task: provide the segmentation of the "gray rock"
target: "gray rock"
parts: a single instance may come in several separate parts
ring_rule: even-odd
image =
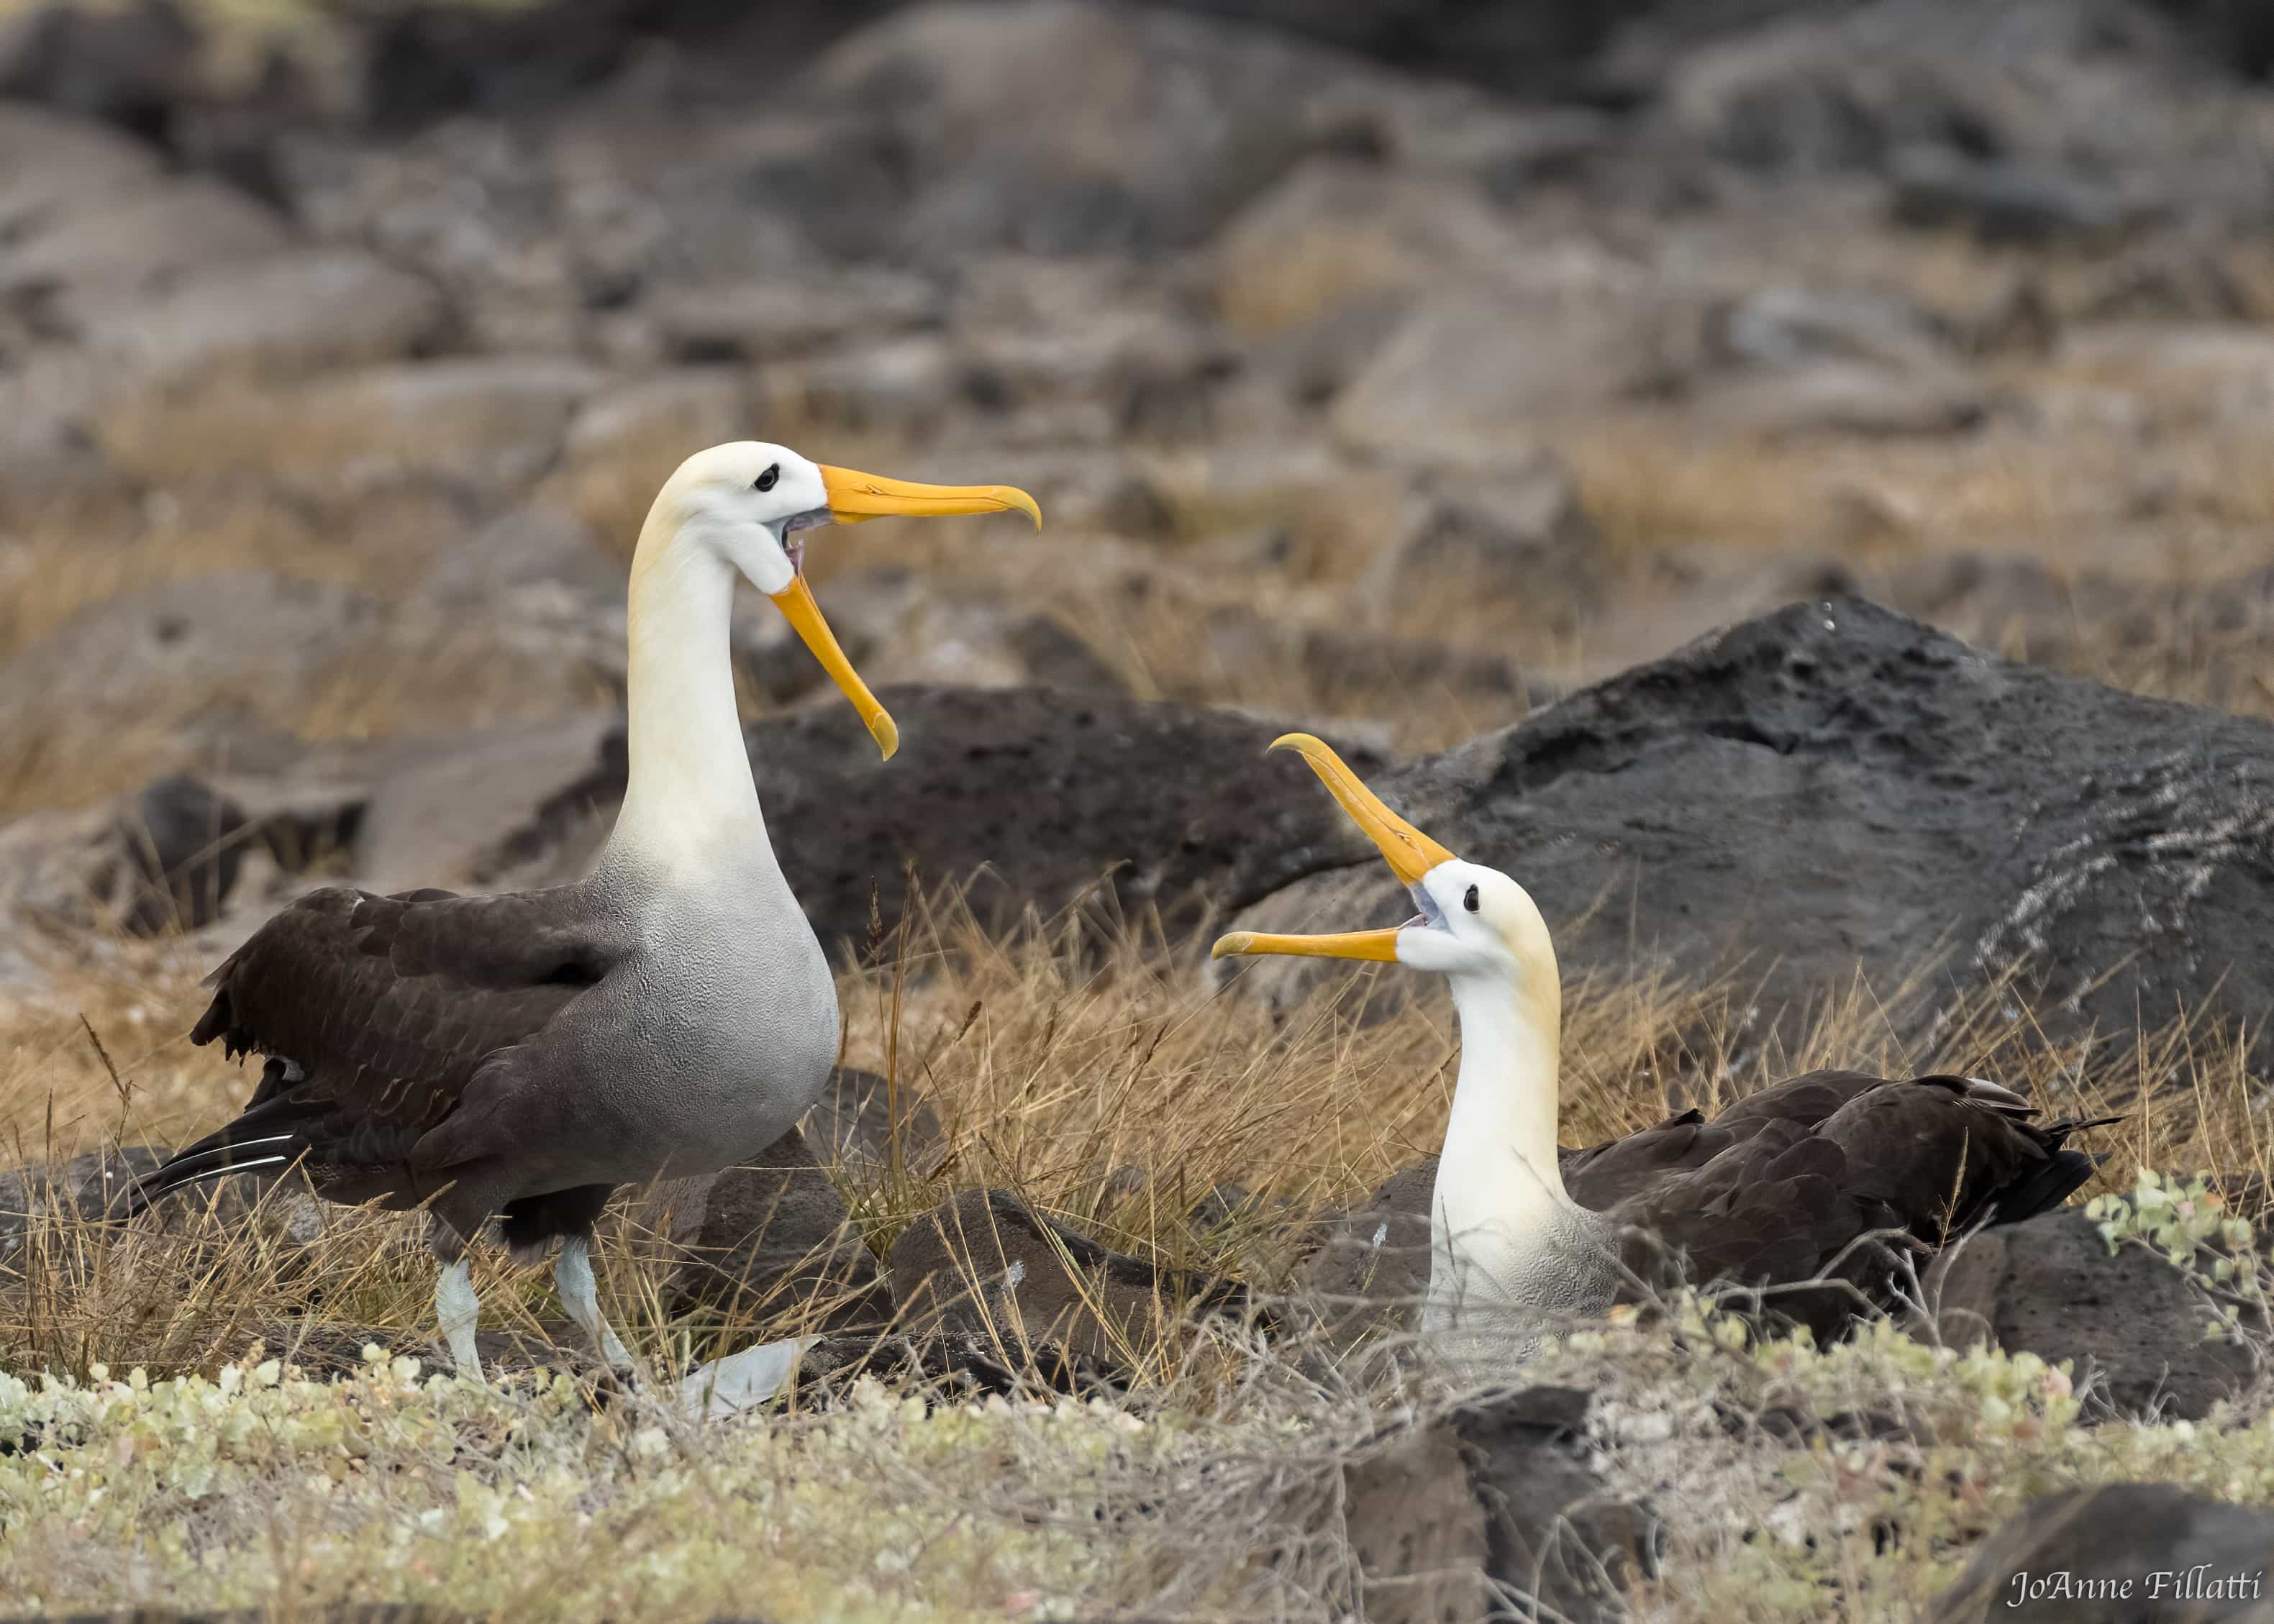
[[[161,717],[189,715],[218,694],[307,688],[335,661],[350,658],[380,632],[383,614],[375,599],[335,583],[299,581],[263,570],[236,570],[184,579],[117,595],[87,609],[0,667],[0,717],[8,718],[5,732],[19,738],[38,728],[57,694],[70,695],[72,726],[83,729],[125,729]]]
[[[846,1206],[802,1134],[794,1129],[748,1163],[703,1177],[664,1182],[638,1198],[641,1218],[667,1240],[678,1259],[669,1282],[670,1307],[675,1313],[700,1305],[738,1318],[778,1322],[789,1317],[813,1332],[880,1327],[889,1312],[889,1299],[877,1260],[852,1229]]]
[[[1925,367],[1948,364],[1953,356],[1951,342],[1934,318],[1905,301],[1877,293],[1818,290],[1797,286],[1773,286],[1740,297],[1715,312],[1709,324],[1708,343],[1716,358],[1739,365],[1780,367],[1822,358],[1895,367]]]
[[[244,809],[196,778],[177,774],[154,782],[141,791],[131,819],[119,827],[117,838],[128,854],[127,870],[136,880],[138,895],[122,917],[126,929],[141,935],[169,929],[194,929],[219,917],[245,854],[248,821]]]
[[[261,917],[275,898],[262,883],[300,873],[344,846],[362,810],[362,791],[288,775],[255,780],[174,775],[86,809],[23,814],[0,826],[0,981],[32,987],[44,983],[44,947],[52,938],[83,940],[87,932],[150,936],[227,927],[250,909]]]
[[[2014,969],[2010,1000],[2055,1033],[2128,1034],[2176,1017],[2254,1019],[2274,990],[2260,947],[2274,922],[2274,726],[2150,699],[1993,658],[1869,603],[1833,598],[1795,605],[1721,633],[1570,697],[1540,716],[1379,779],[1382,795],[1456,852],[1515,874],[1542,906],[1567,976],[1661,966],[1701,980],[1743,964],[1765,1026],[1794,1019],[1808,1000],[1864,981],[1885,996],[1941,954],[1940,989],[1958,993]],[[1242,929],[1337,929],[1404,916],[1409,903],[1361,837],[1344,830],[1311,855],[1318,872],[1240,918]],[[1309,981],[1300,964],[1257,962],[1249,985],[1284,994]],[[1266,801],[1326,801],[1299,769]],[[1890,1011],[1900,1032],[1924,1034],[1933,1013],[1913,1006]]]
[[[1983,243],[2041,244],[2053,241],[2105,242],[2118,237],[2137,214],[2120,192],[2075,174],[2044,166],[1970,161],[1946,149],[1931,147],[1901,154],[1894,167],[1891,213],[1902,224],[1931,229],[1964,225]]]
[[[0,249],[0,296],[36,296],[50,303],[49,320],[81,336],[91,335],[111,304],[192,271],[282,251],[290,242],[285,224],[270,210],[240,192],[211,180],[192,179],[96,193],[34,216],[31,228]]]
[[[2133,321],[2107,322],[2074,327],[2064,337],[2059,357],[2066,365],[2124,389],[2150,410],[2159,425],[2252,432],[2274,406],[2274,336],[2263,326],[2240,321]]]
[[[742,369],[732,366],[689,366],[669,368],[601,390],[584,403],[570,423],[565,446],[571,462],[611,466],[647,458],[664,465],[674,453],[725,441],[747,432],[749,420],[749,381]],[[641,500],[652,493],[644,490],[636,493]]]
[[[92,11],[62,4],[15,8],[0,28],[0,95],[43,102],[86,117],[97,118],[153,139],[166,134],[197,84],[193,64],[200,32],[181,7],[152,4]]]
[[[61,1162],[0,1171],[0,1282],[34,1272],[41,1280],[88,1289],[102,1266],[99,1244],[86,1230],[101,1224],[115,1237],[124,1220],[122,1203],[139,1180],[164,1162],[167,1152],[149,1146],[116,1146]],[[160,1267],[195,1275],[252,1235],[280,1250],[275,1261],[290,1274],[305,1266],[306,1250],[325,1235],[328,1210],[297,1169],[245,1174],[174,1194],[132,1221],[138,1230],[172,1237]]]
[[[1055,618],[1043,613],[1016,618],[1003,633],[1007,648],[1022,666],[1025,678],[1031,685],[1065,692],[1126,695],[1128,688],[1123,678],[1092,646]]]
[[[764,417],[856,431],[885,432],[913,438],[935,431],[950,413],[967,403],[968,365],[942,336],[930,334],[911,334],[897,338],[850,344],[807,359],[766,366],[755,385],[756,405]]]
[[[200,779],[177,774],[86,812],[34,812],[0,827],[0,897],[22,921],[72,929],[102,929],[146,936],[201,927],[216,918],[226,902],[247,851],[259,838],[242,808]]]
[[[1265,34],[1153,11],[1045,0],[1003,4],[936,4],[911,6],[842,41],[817,64],[812,81],[833,104],[880,117],[899,134],[911,192],[895,222],[902,243],[936,255],[1004,246],[1054,253],[1189,246],[1300,157],[1331,137],[1317,109],[1352,66],[1329,55]]]
[[[1485,1571],[1489,1548],[1486,1512],[1470,1485],[1458,1437],[1450,1427],[1438,1426],[1397,1433],[1343,1469],[1344,1527],[1363,1583],[1363,1616],[1387,1624],[1456,1624],[1486,1615]]]
[[[1362,1575],[1364,1616],[1388,1624],[1449,1624],[1485,1615],[1499,1598],[1521,1597],[1517,1616],[1608,1622],[1630,1616],[1620,1592],[1637,1577],[1657,1575],[1664,1541],[1657,1520],[1648,1508],[1609,1495],[1585,1461],[1583,1437],[1590,1395],[1584,1390],[1536,1386],[1466,1407],[1435,1423],[1389,1432],[1344,1468],[1344,1524]]]
[[[625,568],[621,558],[610,553],[579,517],[559,508],[537,507],[513,510],[440,553],[418,583],[418,591],[429,599],[492,613],[497,600],[533,587],[559,587],[581,598],[611,605],[625,595]]]
[[[26,1167],[0,1174],[0,1275],[22,1273],[26,1249],[40,1228],[49,1223],[92,1222],[100,1219],[132,1187],[134,1181],[155,1169],[163,1154],[146,1146],[116,1147],[79,1156],[59,1165]]]
[[[1147,1195],[1153,1186],[1152,1177],[1147,1169],[1133,1164],[1125,1164],[1113,1168],[1099,1191],[1094,1207],[1096,1214],[1103,1215],[1124,1205],[1137,1202]]]
[[[1346,1347],[1375,1332],[1412,1327],[1427,1289],[1431,1265],[1430,1205],[1438,1162],[1433,1155],[1389,1177],[1366,1203],[1320,1221],[1318,1248],[1302,1267],[1301,1285],[1322,1315],[1327,1334],[1337,1345]]]
[[[1855,362],[1825,359],[1766,372],[1729,377],[1698,392],[1694,408],[1719,424],[1772,438],[1822,433],[1878,437],[1952,434],[1977,427],[1989,412],[1988,394],[1976,380],[1957,366],[1900,370]]]
[[[1850,8],[1796,7],[1757,27],[1732,29],[1675,57],[1663,86],[1668,123],[1675,135],[1750,168],[1777,174],[1886,169],[1903,152],[1938,147],[2034,162],[2082,156],[2105,163],[2177,159],[2189,143],[2184,123],[2147,111],[2190,94],[2214,94],[2173,32],[2144,7],[2059,4],[2002,8],[1994,19],[1961,0],[1877,0]]]
[[[1571,631],[1593,607],[1600,590],[1596,530],[1581,508],[1571,475],[1559,462],[1545,455],[1517,460],[1488,479],[1434,481],[1417,501],[1412,523],[1381,551],[1374,575],[1381,598],[1408,616],[1428,612],[1440,622],[1487,609],[1501,628],[1512,611],[1529,621]]]
[[[1513,448],[1528,449],[1538,429],[1556,416],[1610,404],[1662,389],[1689,370],[1698,344],[1704,307],[1660,295],[1610,289],[1541,288],[1456,291],[1430,297],[1404,320],[1331,406],[1331,426],[1344,445],[1373,455],[1393,455],[1425,466],[1452,461],[1496,467]]]
[[[2170,1483],[2126,1483],[2063,1491],[2034,1501],[1984,1539],[1964,1572],[1936,1605],[1935,1624],[1988,1624],[1999,1619],[2040,1624],[2266,1624],[2274,1618],[2265,1579],[2274,1562],[2274,1516],[2256,1507],[2216,1501]]]
[[[358,882],[381,893],[426,886],[481,890],[508,883],[542,826],[568,817],[576,786],[593,772],[620,725],[614,714],[599,711],[554,721],[476,730],[451,740],[429,741],[425,755],[374,785],[362,815],[353,856]]]
[[[1165,1269],[1110,1251],[1038,1214],[1017,1197],[1001,1190],[967,1190],[905,1230],[892,1248],[892,1287],[901,1325],[920,1335],[980,1335],[1014,1355],[1022,1350],[1117,1366],[1154,1347],[1167,1327],[1186,1315],[1245,1311],[1247,1291],[1234,1282]]]
[[[558,459],[570,419],[583,402],[601,388],[606,376],[582,362],[547,356],[500,356],[396,363],[334,372],[272,395],[257,395],[239,405],[248,444],[266,470],[293,489],[324,499],[358,500],[388,487],[413,482],[437,483],[481,499],[518,494]]]
[[[12,99],[0,100],[0,235],[11,239],[57,209],[78,204],[143,193],[161,180],[162,162],[153,149],[97,124],[58,114]]]
[[[922,277],[865,267],[824,277],[757,279],[672,289],[659,296],[652,312],[668,355],[680,363],[782,360],[824,349],[856,335],[884,337],[900,330],[937,324],[945,303],[937,286]]]
[[[1202,1232],[1220,1228],[1276,1203],[1271,1198],[1261,1197],[1239,1183],[1226,1181],[1211,1186],[1194,1205],[1191,1216],[1193,1228]]]
[[[203,380],[222,373],[287,375],[403,357],[438,342],[448,319],[443,299],[433,285],[358,249],[311,246],[252,261],[208,267],[110,312],[93,342],[106,362],[162,382]]]
[[[1976,1234],[1939,1259],[1928,1281],[1938,1336],[1954,1347],[1985,1342],[2011,1353],[2033,1352],[2052,1364],[2073,1360],[2078,1381],[2097,1373],[2102,1403],[2121,1415],[2153,1413],[2200,1420],[2221,1400],[2235,1397],[2251,1386],[2255,1373],[2250,1350],[2231,1342],[2204,1340],[2211,1317],[2195,1287],[2160,1253],[2140,1245],[2124,1245],[2112,1257],[2093,1221],[2069,1208]]]
[[[1234,326],[1251,333],[1282,333],[1317,326],[1389,297],[1392,310],[1427,289],[1499,274],[1521,257],[1527,244],[1507,215],[1493,207],[1480,187],[1460,177],[1419,172],[1409,167],[1330,156],[1310,159],[1256,199],[1223,229],[1213,247],[1212,289],[1218,312]]]
[[[41,498],[75,484],[100,486],[109,479],[110,470],[97,445],[93,424],[106,386],[102,369],[79,347],[60,342],[36,342],[26,347],[12,369],[0,370],[0,473],[6,475],[6,500],[34,505]]]
[[[1088,439],[1103,442],[1126,433],[1156,442],[1202,440],[1209,433],[1211,391],[1237,369],[1235,357],[1188,320],[1153,310],[1097,310],[1075,330],[981,333],[965,339],[966,393],[992,407],[1044,423],[1050,440]]]

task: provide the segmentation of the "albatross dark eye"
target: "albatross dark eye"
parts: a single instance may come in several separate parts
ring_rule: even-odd
[[[754,480],[753,489],[762,492],[771,491],[778,482],[779,469],[778,463],[770,466]]]
[[[1472,884],[1467,889],[1464,900],[1464,905],[1466,910],[1472,913],[1479,913],[1480,905],[1478,885]]]

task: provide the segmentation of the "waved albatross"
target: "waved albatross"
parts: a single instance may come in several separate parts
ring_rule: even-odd
[[[1235,932],[1217,940],[1212,955],[1287,954],[1397,962],[1448,977],[1463,1040],[1458,1076],[1431,1202],[1432,1258],[1421,1327],[1484,1357],[1523,1357],[1557,1320],[1603,1310],[1674,1277],[1764,1289],[1836,1281],[1768,1297],[1768,1307],[1828,1340],[1892,1283],[1899,1248],[1923,1254],[1982,1222],[2014,1222],[2057,1206],[2092,1175],[2092,1159],[2064,1146],[2071,1133],[2116,1118],[2037,1124],[2027,1101],[1997,1084],[1950,1075],[1892,1079],[1850,1071],[1811,1071],[1747,1096],[1711,1121],[1691,1109],[1625,1138],[1574,1152],[1557,1147],[1561,984],[1551,936],[1532,898],[1507,874],[1461,860],[1388,808],[1321,741],[1290,733],[1270,747],[1299,751],[1413,895],[1420,915],[1401,927],[1317,936]]]
[[[587,879],[550,890],[472,898],[427,889],[386,897],[336,887],[305,895],[265,924],[207,980],[215,993],[191,1040],[265,1056],[263,1077],[241,1116],[156,1169],[132,1199],[130,1215],[172,1191],[243,1171],[301,1163],[318,1193],[335,1202],[430,1210],[430,1240],[444,1267],[434,1294],[440,1330],[460,1373],[479,1376],[467,1247],[493,1216],[517,1259],[531,1260],[560,1239],[556,1276],[563,1305],[612,1368],[629,1358],[600,1312],[589,1256],[591,1229],[615,1185],[719,1170],[757,1154],[798,1122],[827,1081],[840,1039],[830,965],[770,847],[738,715],[728,647],[734,573],[768,595],[861,714],[886,758],[898,733],[830,632],[802,574],[802,531],[833,522],[1018,510],[1041,523],[1034,499],[1013,487],[921,485],[817,464],[779,445],[738,441],[697,453],[666,482],[642,527],[629,589],[628,789],[609,841]]]

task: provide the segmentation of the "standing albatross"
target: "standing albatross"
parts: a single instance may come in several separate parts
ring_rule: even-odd
[[[430,1210],[430,1239],[444,1267],[434,1293],[440,1331],[461,1374],[479,1375],[467,1247],[493,1216],[517,1259],[562,1241],[555,1274],[564,1307],[612,1368],[629,1358],[600,1312],[589,1256],[591,1227],[615,1185],[719,1170],[757,1154],[798,1122],[827,1081],[840,1036],[831,966],[771,849],[738,716],[729,653],[731,600],[737,571],[769,596],[860,713],[886,758],[898,733],[830,632],[802,574],[802,531],[832,522],[1017,510],[1041,523],[1034,499],[1013,487],[915,485],[816,464],[781,446],[736,441],[694,455],[665,483],[644,524],[629,575],[627,789],[613,833],[588,878],[556,889],[477,898],[425,889],[387,897],[337,887],[304,896],[264,925],[208,978],[214,995],[191,1040],[265,1056],[263,1077],[241,1116],[156,1169],[132,1199],[130,1215],[171,1191],[243,1171],[302,1164],[316,1192],[335,1202]]]
[[[1487,1357],[1521,1357],[1560,1317],[1594,1312],[1674,1277],[1759,1288],[1833,1282],[1771,1297],[1770,1307],[1828,1339],[1889,1285],[1898,1247],[1925,1252],[1982,1222],[2014,1222],[2057,1206],[2092,1175],[2092,1161],[2064,1142],[2090,1121],[2037,1122],[2026,1101],[1996,1084],[1950,1075],[1892,1079],[1850,1071],[1811,1071],[1749,1095],[1710,1122],[1691,1109],[1628,1137],[1574,1153],[1557,1147],[1561,982],[1550,933],[1529,894],[1505,873],[1462,861],[1385,807],[1319,739],[1290,733],[1271,746],[1299,751],[1412,893],[1420,914],[1402,927],[1318,936],[1237,932],[1217,940],[1212,955],[1285,954],[1392,961],[1448,977],[1463,1038],[1459,1073],[1431,1202],[1432,1259],[1421,1327]]]

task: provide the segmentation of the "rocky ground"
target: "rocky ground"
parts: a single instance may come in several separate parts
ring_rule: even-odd
[[[763,1166],[625,1211],[608,1259],[620,1318],[666,1364],[792,1323],[817,1330],[814,1419],[731,1466],[829,1554],[819,1590],[774,1568],[757,1588],[780,1617],[902,1609],[1067,1618],[1138,1604],[1193,1617],[1471,1616],[1475,1596],[1365,1590],[1422,1563],[1412,1504],[1448,1564],[1596,1613],[1926,1617],[1998,1521],[2037,1493],[2131,1474],[2267,1500],[2257,1320],[2199,1335],[2238,1276],[2223,1222],[2255,1220],[2274,866],[2274,41],[2252,7],[2080,0],[1545,5],[983,3],[734,8],[561,0],[527,7],[0,6],[0,1286],[11,1346],[81,1386],[0,1396],[0,1429],[99,1446],[115,1515],[179,1529],[131,1572],[89,1568],[99,1500],[74,1500],[16,1543],[10,1603],[278,1605],[272,1551],[134,1440],[321,1412],[290,1376],[124,1399],[92,1367],[216,1372],[254,1342],[305,1371],[359,1371],[359,1413],[404,1405],[387,1481],[471,1459],[484,1525],[573,1500],[564,1462],[616,1452],[584,1514],[686,1530],[670,1433],[532,1395],[527,1460],[485,1400],[404,1397],[364,1339],[425,1356],[422,1264],[397,1226],[320,1214],[290,1187],[139,1241],[99,1222],[117,1181],[227,1111],[244,1078],[182,1043],[202,969],[300,888],[545,884],[576,871],[622,794],[623,568],[652,489],[687,450],[752,434],[880,473],[1025,485],[1047,518],[825,532],[811,554],[821,603],[903,729],[890,765],[765,605],[747,604],[734,640],[753,763],[791,882],[845,965],[848,1063],[839,1093]],[[1986,1068],[2056,1103],[2125,1110],[2103,1185],[2130,1192],[2139,1167],[2217,1176],[2180,1199],[2202,1237],[2135,1222],[2120,1257],[2075,1213],[1977,1245],[1911,1327],[1984,1350],[1937,1365],[1911,1341],[1841,1356],[1620,1344],[1517,1399],[1394,1392],[1187,1323],[1309,1295],[1392,1297],[1442,1118],[1449,1030],[1434,998],[1271,963],[1212,982],[1192,938],[1214,924],[1381,923],[1397,901],[1315,786],[1261,748],[1291,723],[1323,733],[1440,839],[1517,874],[1543,903],[1572,986],[1566,1138],[1592,1139],[1818,1060]],[[894,1540],[951,1553],[969,1584],[862,1577],[878,1537],[815,1535],[867,1473],[939,1473],[964,1441],[1036,1474],[984,1527],[1126,1515],[1128,1560],[1099,1564],[1042,1535],[994,1567],[950,1498],[893,1500]],[[452,1590],[467,1548],[420,1490],[341,1510],[299,1592],[514,1611],[512,1587]],[[1107,1394],[1073,1421],[954,1405],[836,1455],[858,1372],[912,1382]],[[733,1603],[708,1556],[671,1577],[668,1542],[614,1574],[577,1568],[578,1618],[666,1592],[675,1619]],[[949,1260],[965,1276],[1024,1279],[1035,1337],[983,1347],[989,1315],[921,1291]],[[545,1354],[550,1299],[501,1274],[497,1357]],[[2263,1535],[2177,1501],[2109,1513],[2225,1551]],[[2074,1519],[1980,1545],[1974,1593],[2051,1551]],[[226,1446],[211,1469],[253,1493],[299,1468]],[[1574,1505],[1588,1559],[1545,1578],[1538,1541]],[[1268,1562],[1241,1569],[1205,1536],[1235,1503]],[[1054,1425],[1081,1434],[1061,1477],[1039,1467]],[[959,1250],[981,1217],[1015,1256]],[[1164,1482],[1216,1485],[1163,1519]],[[387,1539],[418,1583],[372,1578]]]

